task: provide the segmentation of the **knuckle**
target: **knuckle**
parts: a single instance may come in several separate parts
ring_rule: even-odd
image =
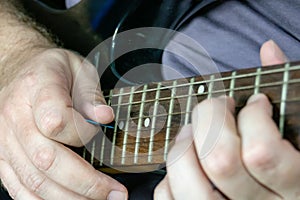
[[[102,179],[97,178],[93,178],[92,180],[83,191],[83,195],[86,196],[95,196],[95,194],[99,193],[99,189],[104,189],[103,186],[103,181],[100,180]]]
[[[207,170],[214,176],[216,177],[223,178],[229,177],[236,173],[238,167],[237,162],[238,158],[234,155],[223,150],[218,150],[214,152],[213,155],[210,155],[205,159],[206,161]]]
[[[271,149],[269,144],[265,144],[261,142],[259,143],[257,143],[251,147],[245,150],[245,153],[243,153],[243,160],[245,164],[248,168],[261,171],[265,171],[274,169],[276,166],[276,161],[275,156]]]
[[[97,171],[95,171],[96,174],[91,178],[90,178],[88,182],[86,182],[81,189],[81,194],[84,196],[92,198],[97,196],[99,198],[103,198],[107,197],[107,196],[111,190],[111,189],[113,182],[111,182],[110,178],[109,178],[105,176],[100,176],[99,178],[99,172]]]
[[[44,111],[40,119],[42,131],[45,135],[51,138],[57,136],[64,128],[65,127],[62,115],[59,113],[52,110]]]
[[[46,186],[45,185],[46,181],[46,177],[41,175],[42,174],[36,173],[30,173],[25,179],[25,183],[29,189],[35,193],[42,193]]]
[[[43,57],[47,57],[59,59],[65,59],[66,54],[65,51],[65,50],[58,48],[50,48],[52,49],[48,49],[44,51],[40,54],[40,58],[43,59],[45,58]]]
[[[53,60],[58,63],[64,65],[69,63],[70,54],[71,55],[73,55],[71,51],[63,49],[57,48],[53,48],[51,49],[45,50],[42,54],[41,52],[39,59],[42,59],[40,60],[44,61],[45,57],[50,58],[53,62]],[[80,56],[72,56],[72,62],[76,62],[73,60],[75,60],[80,63],[81,63],[81,61]]]
[[[56,158],[56,153],[53,147],[47,146],[46,146],[38,148],[35,152],[33,156],[33,162],[37,168],[39,168],[40,170],[47,171],[54,167],[53,166],[55,162]]]
[[[29,71],[25,73],[22,78],[23,82],[27,87],[28,85],[28,88],[31,88],[38,84],[39,78],[38,74],[36,72],[32,71]]]

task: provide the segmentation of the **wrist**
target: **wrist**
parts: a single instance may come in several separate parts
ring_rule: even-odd
[[[45,50],[56,46],[51,40],[51,38],[43,28],[38,26],[27,16],[18,8],[13,4],[11,0],[0,0],[0,24],[1,28],[0,33],[0,41],[1,45],[0,50],[0,90],[12,80],[13,80],[17,73],[22,69],[23,65],[27,60]]]
[[[51,46],[41,45],[37,46],[27,46],[27,48],[22,48],[13,50],[13,48],[9,53],[5,53],[5,57],[1,57],[0,64],[0,90],[7,85],[13,80],[14,80],[17,75],[28,68],[28,66],[24,64],[32,58],[45,51],[52,48]]]

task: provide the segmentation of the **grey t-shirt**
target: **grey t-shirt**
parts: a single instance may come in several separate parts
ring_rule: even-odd
[[[164,52],[163,59],[163,63],[169,66],[177,73],[171,73],[169,68],[162,71],[166,79],[171,79],[181,77],[187,77],[216,71],[206,69],[212,66],[211,57],[214,62],[218,70],[223,71],[260,66],[260,60],[259,53],[261,45],[267,40],[272,39],[280,46],[291,61],[296,60],[300,60],[300,0],[268,0],[238,1],[228,0],[218,4],[204,12],[193,17],[180,31],[196,41],[193,45],[187,45],[187,42],[175,37],[176,47],[169,47],[173,53]],[[199,52],[199,48],[196,47],[198,43],[203,49]]]

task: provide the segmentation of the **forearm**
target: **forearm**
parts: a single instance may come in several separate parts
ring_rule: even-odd
[[[0,90],[8,83],[13,79],[20,69],[27,58],[42,50],[42,49],[54,47],[55,45],[47,35],[46,31],[43,28],[39,27],[16,6],[15,0],[0,0],[0,65]]]

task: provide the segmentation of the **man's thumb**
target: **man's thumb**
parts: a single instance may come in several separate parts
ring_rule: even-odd
[[[110,123],[114,118],[114,113],[112,108],[107,105],[104,98],[100,88],[100,83],[97,71],[94,66],[87,62],[88,61],[83,61],[80,68],[77,68],[74,78],[73,83],[73,95],[72,95],[74,107],[77,111],[81,113],[85,118],[104,124]]]
[[[269,40],[263,44],[260,50],[260,54],[261,64],[262,66],[273,65],[281,64],[287,62],[288,62],[288,58],[286,56],[280,48],[273,40]]]

